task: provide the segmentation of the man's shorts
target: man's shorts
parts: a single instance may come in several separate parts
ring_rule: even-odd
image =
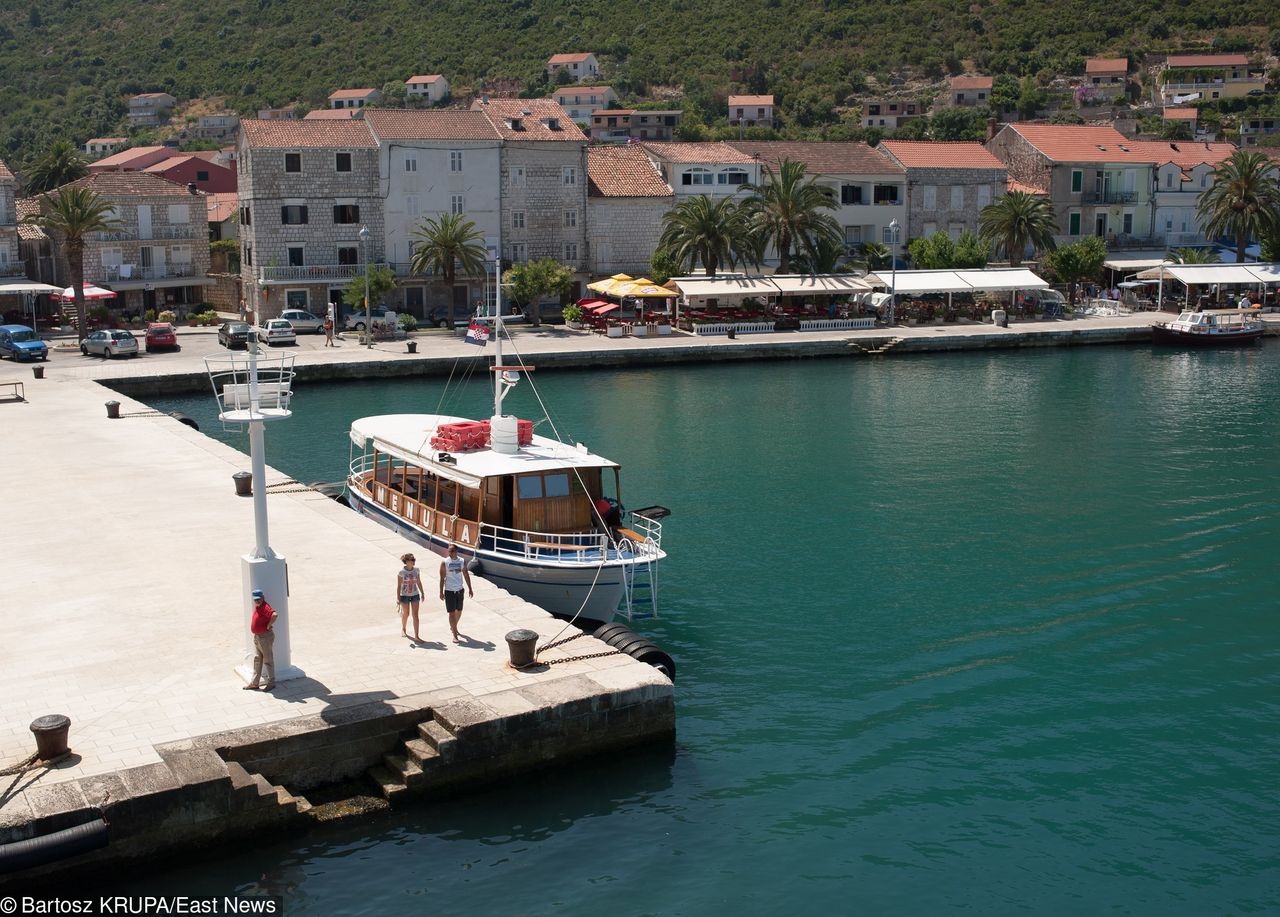
[[[446,612],[460,612],[463,608],[464,590],[456,591],[444,591]]]

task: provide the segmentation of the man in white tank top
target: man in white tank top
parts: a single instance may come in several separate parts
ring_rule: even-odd
[[[463,594],[464,584],[467,595],[473,596],[472,585],[465,561],[458,555],[456,545],[450,544],[446,558],[442,562],[440,568],[440,598],[444,601],[454,642],[459,642],[458,626],[463,608]]]

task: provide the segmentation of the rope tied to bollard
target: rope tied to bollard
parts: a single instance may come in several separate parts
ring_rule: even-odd
[[[51,767],[71,754],[70,749],[47,760],[40,760],[39,752],[35,752],[18,764],[0,770],[0,777],[9,776],[23,773],[29,770],[33,770],[39,767]]]

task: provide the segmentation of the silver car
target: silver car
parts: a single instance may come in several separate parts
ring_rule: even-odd
[[[80,344],[80,349],[83,355],[99,354],[105,358],[111,358],[121,356],[137,356],[139,349],[137,339],[129,330],[99,330],[88,335]]]
[[[285,309],[278,318],[286,320],[290,323],[294,331],[298,333],[313,333],[318,334],[322,332],[324,319],[304,310]]]

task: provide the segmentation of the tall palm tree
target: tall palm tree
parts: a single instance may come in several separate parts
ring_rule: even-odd
[[[791,255],[793,244],[798,254],[812,257],[820,241],[839,242],[842,237],[841,227],[829,212],[836,207],[830,190],[807,177],[805,164],[785,158],[776,172],[766,167],[763,183],[758,186],[748,185],[746,189],[753,193],[746,203],[749,225],[765,239],[773,244],[779,255],[779,273],[788,274],[791,269]]]
[[[750,242],[740,206],[730,197],[713,200],[705,194],[683,200],[663,217],[663,230],[658,245],[674,257],[682,269],[694,270],[700,262],[708,277],[714,277],[721,264],[733,264],[749,250]]]
[[[1019,266],[1028,242],[1037,250],[1054,250],[1057,224],[1052,205],[1047,198],[1020,191],[1011,191],[998,201],[984,208],[979,215],[979,226],[981,234],[991,240],[997,249],[1005,252],[1012,266]]]
[[[850,268],[849,262],[846,258],[848,248],[842,239],[832,240],[824,237],[816,242],[813,252],[797,254],[794,264],[795,268],[802,273],[817,274],[829,274]]]
[[[442,214],[439,219],[425,219],[413,235],[418,240],[413,249],[409,268],[416,273],[439,272],[448,290],[447,311],[448,328],[454,328],[454,308],[453,289],[458,265],[469,275],[483,274],[485,268],[486,252],[483,235],[479,232],[474,222],[459,214]]]
[[[123,223],[114,217],[112,204],[88,188],[64,186],[52,194],[43,193],[41,212],[28,217],[26,222],[34,223],[61,242],[68,265],[74,293],[78,336],[81,341],[86,335],[86,312],[84,296],[84,246],[89,233],[114,231],[122,227]]]
[[[1261,238],[1274,231],[1280,222],[1280,181],[1275,163],[1263,154],[1239,150],[1214,170],[1212,186],[1200,196],[1197,211],[1209,236],[1228,235],[1235,238],[1237,264],[1245,261],[1245,249],[1250,238]]]
[[[878,241],[866,241],[861,244],[861,253],[860,262],[869,270],[874,271],[891,267],[893,259],[893,253],[888,245]]]
[[[43,155],[32,162],[25,174],[25,188],[27,194],[37,194],[47,192],[83,177],[87,174],[87,164],[85,159],[69,141],[61,140],[52,144]]]

